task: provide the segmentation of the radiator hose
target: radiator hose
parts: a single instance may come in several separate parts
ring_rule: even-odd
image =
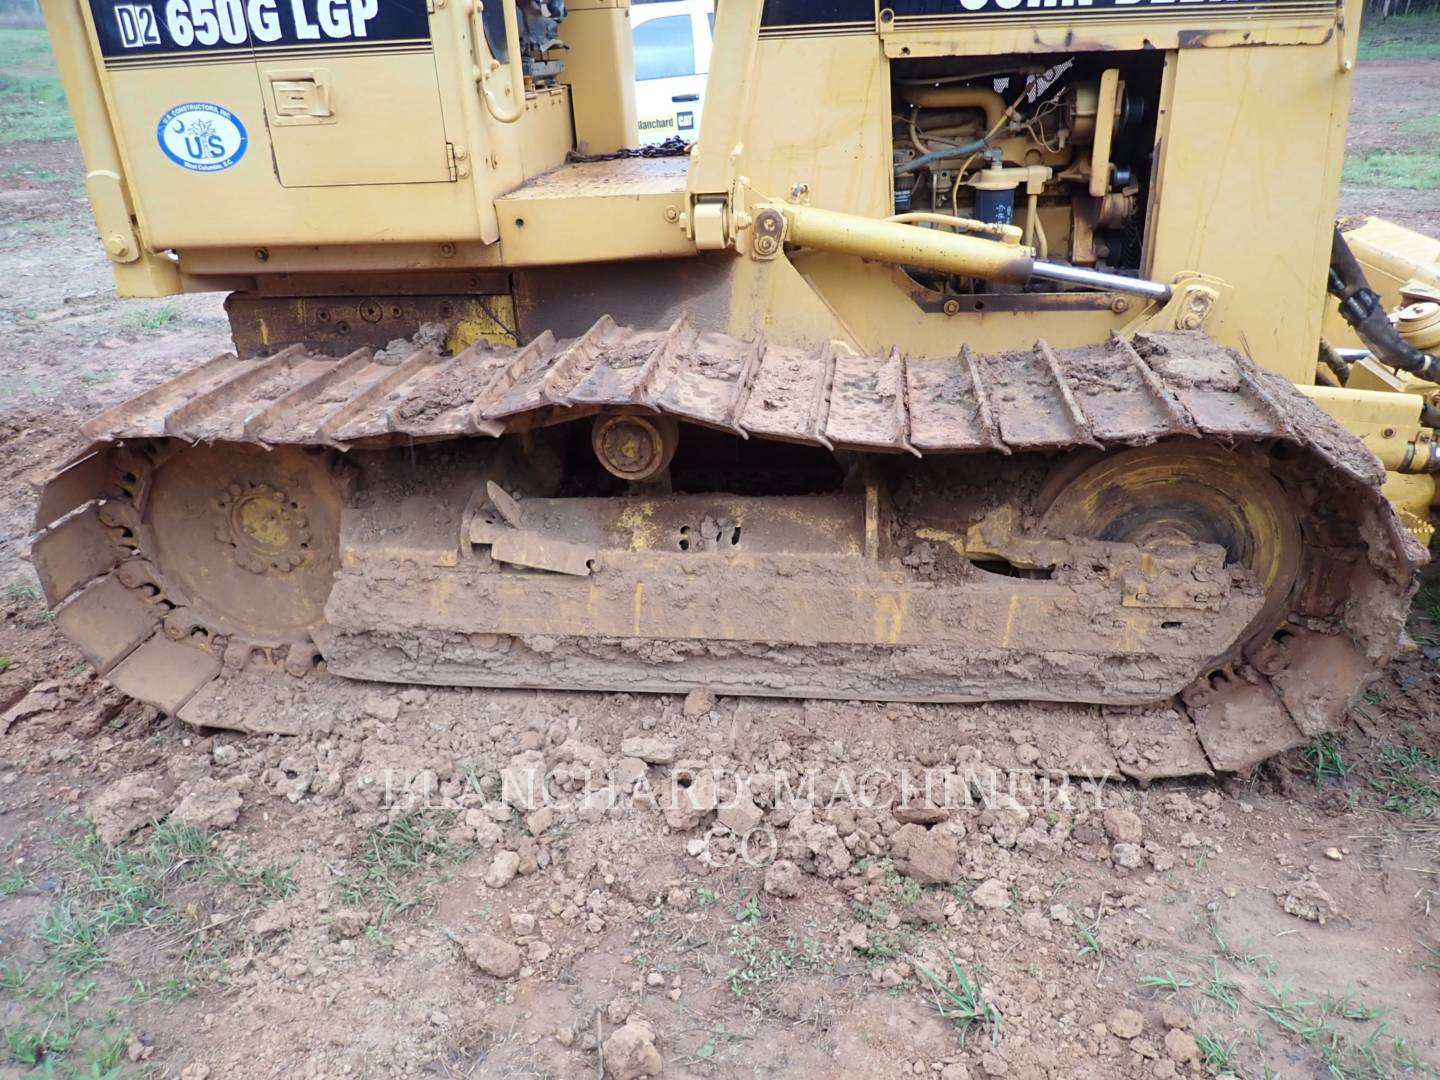
[[[1371,289],[1362,269],[1337,225],[1334,233],[1328,283],[1328,291],[1338,298],[1340,313],[1379,361],[1393,368],[1405,371],[1427,381],[1440,382],[1440,357],[1421,351],[1403,339],[1388,318],[1377,294]]]

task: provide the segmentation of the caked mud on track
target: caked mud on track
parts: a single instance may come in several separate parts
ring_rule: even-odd
[[[1085,348],[929,359],[770,347],[688,327],[635,332],[606,319],[564,344],[546,335],[523,347],[330,358],[291,348],[264,358],[221,357],[99,417],[86,429],[94,450],[55,477],[41,501],[35,563],[60,627],[119,688],[197,724],[246,727],[230,683],[314,672],[391,682],[665,692],[707,686],[725,694],[917,701],[1039,700],[1077,706],[1125,770],[1142,777],[1241,769],[1331,727],[1397,646],[1420,552],[1380,493],[1380,463],[1291,386],[1198,334],[1152,334]]]

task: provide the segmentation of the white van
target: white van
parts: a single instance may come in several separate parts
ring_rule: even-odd
[[[677,135],[692,142],[698,133],[711,49],[714,17],[714,0],[637,0],[631,8],[636,84],[636,99],[640,144],[649,146]]]

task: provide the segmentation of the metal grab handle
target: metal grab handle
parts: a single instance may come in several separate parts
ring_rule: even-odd
[[[503,6],[509,81],[504,91],[512,100],[508,106],[497,100],[492,85],[496,70],[502,65],[491,55],[488,68],[480,74],[480,89],[488,110],[495,120],[507,124],[514,123],[523,115],[525,98],[523,65],[520,50],[517,12],[514,0],[489,0]],[[477,40],[486,40],[483,23],[484,0],[474,0],[471,8],[472,32]]]

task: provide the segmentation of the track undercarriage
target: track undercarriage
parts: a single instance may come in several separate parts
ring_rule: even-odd
[[[778,348],[676,326],[635,332],[603,319],[580,339],[441,356],[430,349],[329,358],[293,348],[259,359],[220,358],[100,417],[87,428],[95,449],[54,478],[41,499],[35,562],[60,627],[117,687],[196,724],[245,725],[220,707],[237,673],[351,678],[440,685],[674,692],[704,686],[725,694],[921,702],[1012,700],[1076,703],[1156,732],[1164,752],[1120,760],[1137,777],[1241,769],[1332,727],[1398,644],[1419,552],[1380,493],[1380,464],[1291,386],[1198,334],[1154,334],[1094,347],[932,360]]]

